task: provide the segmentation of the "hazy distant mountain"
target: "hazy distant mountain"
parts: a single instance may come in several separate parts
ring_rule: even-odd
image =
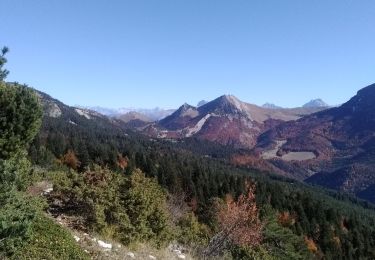
[[[314,99],[303,105],[304,108],[308,108],[323,107],[328,107],[330,106],[321,99]]]
[[[136,112],[142,114],[147,117],[153,121],[156,121],[161,119],[171,114],[176,110],[174,109],[165,109],[157,107],[152,109],[134,108],[122,108],[118,109],[118,114],[120,115],[125,114],[131,112]]]
[[[155,108],[151,109],[135,108],[122,108],[116,109],[106,108],[98,106],[93,106],[95,107],[88,107],[87,109],[93,110],[104,115],[112,117],[120,117],[131,112],[135,112],[142,115],[152,121],[156,121],[161,119],[169,115],[175,111],[175,109],[171,109]]]
[[[262,105],[263,108],[274,109],[281,109],[283,108],[272,103],[268,103],[268,102]]]
[[[204,105],[208,103],[208,101],[204,100],[202,100],[198,102],[197,107],[203,106]]]
[[[123,114],[117,117],[119,119],[126,123],[127,123],[134,120],[139,120],[145,122],[152,122],[152,119],[143,114],[136,112],[132,111],[125,114]]]
[[[120,115],[116,117],[116,118],[126,123],[126,126],[130,128],[134,128],[143,127],[150,123],[154,121],[154,120],[147,116],[141,113],[133,111]]]
[[[98,106],[90,107],[76,106],[84,109],[88,109],[93,110],[103,115],[109,116],[113,116],[117,114],[119,112],[116,109],[106,108]]]

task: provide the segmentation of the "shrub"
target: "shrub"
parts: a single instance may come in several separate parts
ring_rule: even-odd
[[[11,258],[19,260],[26,259],[90,259],[89,257],[77,244],[70,233],[56,224],[50,219],[39,214],[35,219],[31,226],[31,238],[28,243],[14,254]]]
[[[9,256],[16,252],[17,248],[21,247],[30,237],[31,233],[31,224],[34,219],[36,214],[36,210],[30,202],[31,201],[26,199],[19,193],[14,191],[8,194],[9,196],[4,200],[0,210],[0,256]]]
[[[130,221],[131,225],[121,226],[121,233],[120,237],[123,242],[127,244],[133,242],[149,241],[154,242],[156,246],[160,246],[169,241],[171,237],[169,224],[170,222],[167,210],[166,199],[166,194],[158,184],[156,180],[145,177],[144,173],[137,169],[132,174],[129,178],[126,178],[124,184],[121,189],[121,203]]]
[[[62,211],[83,217],[85,221],[85,226],[91,230],[99,233],[105,236],[114,236],[113,238],[118,239],[127,244],[142,242],[153,242],[157,247],[164,244],[171,240],[170,225],[170,219],[167,211],[166,202],[166,194],[154,179],[147,178],[140,170],[136,170],[129,176],[127,176],[109,171],[98,166],[94,166],[93,169],[89,169],[81,174],[71,171],[67,174],[63,172],[57,173],[54,179],[54,190],[51,195],[56,199],[62,201],[63,205]]]
[[[187,213],[178,223],[178,225],[180,229],[178,240],[181,244],[188,245],[192,247],[200,246],[201,247],[207,246],[207,245],[209,241],[210,233],[209,228],[205,225],[200,223],[194,214],[195,213]]]
[[[217,215],[217,219],[219,227],[219,231],[211,240],[205,252],[206,256],[215,256],[221,254],[230,244],[242,247],[247,247],[251,248],[260,244],[262,237],[262,232],[263,225],[259,218],[258,209],[255,200],[254,186],[247,183],[247,190],[245,194],[239,196],[238,200],[234,200],[231,196],[227,196],[225,203],[218,206]]]

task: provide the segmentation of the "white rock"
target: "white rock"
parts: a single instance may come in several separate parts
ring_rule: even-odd
[[[156,257],[152,255],[147,256],[149,257],[149,259],[157,260],[156,259]]]
[[[127,257],[128,256],[131,258],[135,258],[135,254],[131,252],[127,253]]]
[[[212,115],[210,114],[208,114],[200,120],[194,127],[190,128],[189,127],[185,130],[187,130],[186,137],[190,137],[195,134],[201,130],[203,126],[206,122]]]
[[[48,194],[52,192],[53,190],[53,188],[47,188],[43,190],[43,194]]]
[[[62,112],[58,105],[52,102],[48,102],[49,108],[47,113],[49,117],[57,118],[61,116]]]
[[[90,117],[89,112],[78,108],[75,109],[75,110],[79,115],[83,116],[87,119],[91,119],[91,115]]]
[[[99,245],[100,246],[107,249],[112,249],[112,244],[110,244],[100,240],[97,241]]]
[[[77,243],[78,242],[80,241],[80,238],[77,236],[75,235],[73,236]]]
[[[182,254],[181,250],[176,249],[172,251],[178,255],[181,255]]]
[[[185,255],[181,254],[180,254],[176,256],[180,259],[184,259],[187,257]]]

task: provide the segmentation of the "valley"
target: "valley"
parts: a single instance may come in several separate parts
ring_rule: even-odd
[[[212,201],[246,192],[247,183],[254,183],[255,197],[245,202],[258,204],[257,221],[265,221],[261,231],[262,241],[260,245],[269,257],[288,259],[298,255],[297,259],[328,257],[351,254],[357,256],[371,254],[368,247],[355,253],[345,244],[352,245],[353,238],[347,235],[347,229],[364,234],[365,239],[375,243],[371,238],[373,230],[367,228],[375,224],[375,206],[351,196],[350,184],[346,186],[348,194],[334,192],[311,186],[293,178],[293,171],[299,172],[307,161],[312,168],[325,158],[310,148],[293,149],[287,150],[292,139],[288,136],[273,134],[275,130],[304,121],[306,117],[318,118],[332,110],[325,110],[305,116],[298,116],[289,111],[279,112],[259,109],[224,96],[197,108],[185,105],[169,117],[150,125],[156,128],[163,127],[165,136],[155,136],[146,131],[149,127],[130,126],[121,119],[105,116],[95,111],[68,106],[44,93],[38,92],[43,114],[41,129],[28,149],[28,157],[33,166],[32,183],[52,183],[53,189],[49,190],[48,211],[55,212],[71,220],[71,232],[80,236],[87,232],[100,234],[104,241],[113,240],[128,246],[137,239],[150,243],[149,251],[133,250],[136,255],[145,255],[149,252],[157,252],[153,247],[160,243],[165,247],[170,243],[177,243],[184,248],[187,255],[200,259],[211,246],[214,229],[210,221],[216,217],[207,214],[216,208]],[[156,204],[152,204],[156,211],[142,213],[151,215],[166,226],[147,239],[142,236],[154,228],[148,219],[137,219],[142,207],[133,212],[123,201],[132,205],[133,198],[143,203],[154,203],[154,193],[160,193]],[[342,244],[342,249],[338,251],[331,243],[329,229],[323,228],[331,223]],[[83,242],[82,246],[93,259],[104,254]],[[239,154],[252,160],[236,166],[232,159]],[[124,233],[122,223],[117,214],[130,217]],[[244,137],[243,133],[251,137],[251,146],[234,138]],[[310,169],[307,183],[318,175]],[[176,226],[170,226],[165,223],[170,216]],[[310,227],[313,223],[323,229],[318,232]],[[169,229],[173,230],[175,240],[169,239]],[[306,244],[315,244],[316,250],[307,249]],[[45,245],[27,244],[31,247],[42,247],[47,250]],[[125,252],[117,249],[106,256]],[[141,229],[137,221],[141,221],[146,229]],[[236,252],[224,247],[229,252],[237,257]],[[210,251],[214,256],[223,252]],[[280,120],[287,117],[295,119],[287,121]],[[364,161],[367,157],[359,156],[358,160]],[[345,161],[354,157],[339,157]],[[160,209],[167,215],[157,215]],[[258,115],[252,115],[252,111],[259,111]],[[330,238],[323,241],[320,236]],[[226,123],[215,124],[216,120]],[[16,88],[17,84],[7,83]],[[174,136],[170,132],[180,133]],[[46,236],[37,232],[37,236]],[[133,232],[129,237],[126,232]],[[286,235],[280,236],[279,231]]]
[[[250,166],[259,170],[272,170],[286,176],[293,176],[297,179],[342,191],[349,192],[364,199],[372,199],[366,195],[366,189],[371,189],[373,182],[373,177],[365,177],[371,170],[372,161],[368,154],[373,150],[369,146],[373,139],[372,114],[372,100],[375,90],[375,86],[371,85],[359,91],[357,95],[346,103],[338,107],[329,107],[321,99],[313,100],[300,108],[287,109],[278,107],[261,107],[243,102],[231,95],[225,95],[196,107],[185,104],[170,115],[158,121],[153,122],[145,121],[139,126],[130,125],[128,120],[123,126],[153,138],[183,140],[187,138],[194,138],[232,147],[236,150],[247,150],[246,154],[259,162]]]

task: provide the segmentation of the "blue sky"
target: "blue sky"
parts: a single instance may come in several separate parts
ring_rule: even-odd
[[[371,0],[272,0],[79,0],[33,0],[0,0],[1,12],[0,45],[6,45],[10,48],[8,68],[11,72],[7,80],[26,83],[53,96],[70,105],[98,105],[108,107],[176,107],[185,102],[195,105],[201,99],[210,100],[223,94],[233,94],[244,101],[257,104],[269,102],[288,107],[297,106],[313,98],[320,97],[330,104],[342,103],[355,94],[358,89],[375,82],[375,1]]]

